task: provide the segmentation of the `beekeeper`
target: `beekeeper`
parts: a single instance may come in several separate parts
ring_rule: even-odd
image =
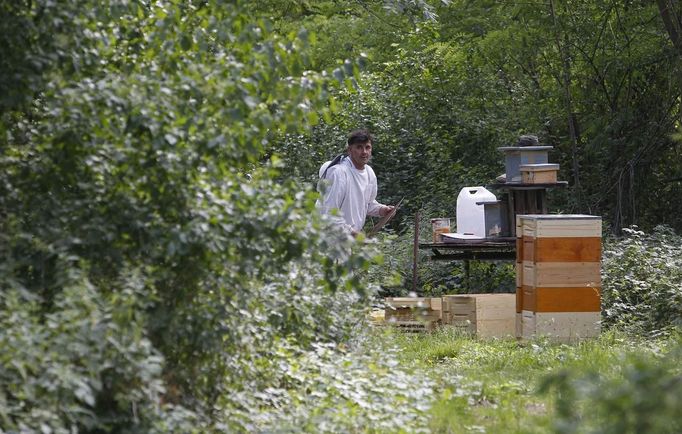
[[[331,219],[349,233],[354,236],[361,232],[367,215],[378,217],[382,217],[390,213],[394,207],[381,204],[376,201],[377,189],[377,180],[373,170],[368,164],[372,154],[372,144],[373,138],[367,130],[357,130],[350,133],[347,140],[346,153],[339,156],[334,159],[323,164],[319,171],[320,179],[320,188],[322,196],[317,205],[321,213],[329,215]]]

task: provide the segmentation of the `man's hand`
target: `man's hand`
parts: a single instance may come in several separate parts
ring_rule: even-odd
[[[380,211],[380,216],[383,217],[387,215],[394,210],[395,207],[393,206],[383,206]]]

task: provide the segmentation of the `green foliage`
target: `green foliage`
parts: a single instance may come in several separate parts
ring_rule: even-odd
[[[477,339],[447,327],[434,333],[419,335],[396,334],[392,340],[400,349],[398,366],[416,366],[429,373],[436,383],[434,401],[431,407],[429,429],[433,432],[456,433],[477,432],[526,433],[564,432],[615,432],[619,428],[625,428],[625,432],[669,432],[680,423],[679,408],[679,339],[672,337],[654,339],[641,339],[618,332],[605,332],[598,338],[573,345],[558,344],[543,340],[536,340],[520,344],[514,339]],[[653,430],[667,416],[671,429]],[[631,430],[635,422],[652,430]],[[657,393],[665,399],[666,403],[658,403]],[[567,420],[564,410],[577,418]],[[653,373],[660,374],[661,382],[652,378]],[[636,402],[639,408],[625,404]],[[559,384],[569,385],[563,388]]]
[[[662,222],[679,230],[680,165],[677,156],[679,144],[670,137],[679,130],[679,58],[672,52],[655,4],[623,2],[551,2],[540,5],[453,1],[448,5],[437,5],[437,21],[421,21],[409,26],[383,26],[376,22],[387,18],[379,15],[334,14],[334,29],[348,29],[347,35],[335,34],[317,47],[328,47],[312,56],[328,64],[350,37],[372,52],[357,88],[335,92],[340,111],[324,126],[298,141],[304,149],[324,147],[325,153],[311,152],[317,163],[299,170],[303,176],[312,176],[321,163],[338,152],[339,136],[353,128],[368,127],[378,135],[372,166],[377,170],[382,198],[393,201],[405,195],[410,201],[407,216],[422,208],[452,210],[460,187],[487,184],[503,171],[503,156],[495,148],[512,143],[520,133],[536,133],[544,144],[554,145],[550,160],[561,164],[560,179],[570,181],[570,187],[553,195],[550,209],[602,215],[616,233],[634,222],[647,230]],[[355,38],[356,25],[371,26],[373,33]],[[285,156],[294,167],[300,159]]]
[[[641,333],[655,333],[664,331],[682,325],[682,274],[681,251],[682,239],[669,228],[660,225],[649,235],[635,228],[624,230],[626,236],[621,239],[608,240],[605,246],[603,257],[602,302],[603,321],[605,326],[614,326]]]
[[[255,423],[249,428],[267,432],[397,432],[425,426],[433,395],[434,382],[424,373],[412,369],[408,366],[397,366],[397,349],[384,343],[384,337],[358,341],[351,348],[329,344],[316,344],[311,352],[302,353],[285,345],[278,352],[279,360],[278,369],[282,371],[280,386],[266,389],[245,409],[249,414],[247,418]]]
[[[554,426],[556,432],[565,433],[586,433],[590,432],[609,433],[672,433],[679,432],[682,427],[680,412],[682,408],[682,377],[679,369],[682,353],[678,337],[677,342],[671,342],[671,348],[660,348],[640,354],[630,353],[621,362],[617,372],[606,372],[600,367],[579,371],[572,369],[559,370],[545,379],[540,389],[545,393],[555,389],[557,396],[556,406],[557,414]]]
[[[181,415],[184,409],[159,406],[160,397],[167,391],[161,377],[163,358],[145,335],[141,317],[137,311],[141,294],[134,281],[124,282],[118,293],[103,297],[73,266],[67,258],[59,258],[64,271],[60,284],[63,289],[55,298],[52,312],[45,313],[36,297],[28,298],[17,289],[4,288],[0,300],[0,322],[3,332],[0,336],[0,403],[0,424],[4,429],[31,432],[70,432],[73,427],[91,431],[119,429],[131,426],[150,432],[154,431],[153,423],[171,419],[165,425],[169,431],[192,431],[193,416],[188,412],[172,424],[172,418]]]
[[[265,156],[270,137],[298,131],[326,111],[327,87],[345,83],[356,72],[352,63],[331,77],[305,70],[306,32],[283,37],[272,34],[266,21],[243,13],[242,5],[219,2],[117,2],[111,6],[87,1],[58,5],[48,0],[24,3],[2,18],[3,27],[22,16],[33,24],[29,40],[7,35],[9,59],[41,57],[61,59],[46,70],[35,70],[25,84],[16,84],[28,103],[4,93],[0,129],[5,145],[0,149],[1,317],[0,360],[3,429],[66,432],[84,430],[204,432],[228,420],[242,393],[253,395],[279,381],[262,361],[276,360],[274,343],[288,338],[303,349],[315,342],[341,341],[352,334],[369,291],[358,276],[375,253],[334,232],[314,212],[315,193],[293,181],[277,182],[283,166],[277,156]],[[49,24],[38,19],[58,8]],[[26,42],[54,39],[59,46]],[[236,420],[231,429],[246,429]]]
[[[0,3],[0,427],[7,432],[155,432],[296,431],[420,430],[428,425],[427,412],[434,408],[433,430],[448,430],[451,413],[466,419],[468,430],[490,421],[496,405],[507,409],[498,420],[522,432],[547,423],[545,415],[523,419],[525,405],[513,397],[527,397],[529,377],[572,357],[568,348],[539,344],[519,349],[507,341],[497,347],[445,345],[447,334],[426,358],[457,370],[432,381],[396,363],[398,352],[371,342],[356,343],[366,326],[361,318],[377,284],[403,292],[411,281],[411,216],[422,211],[422,239],[430,238],[429,217],[452,216],[460,187],[484,184],[501,172],[502,156],[495,150],[522,132],[538,132],[556,149],[566,177],[579,181],[556,205],[565,210],[604,212],[617,227],[638,217],[649,226],[659,219],[680,226],[670,198],[679,197],[674,142],[668,139],[678,120],[679,61],[668,53],[653,4],[575,2],[549,13],[534,5],[410,0],[314,2],[291,0],[261,2],[185,1],[19,1]],[[679,320],[679,237],[666,230],[648,237],[639,233],[606,250],[604,289],[607,325],[631,323],[640,330],[662,330]],[[341,151],[347,131],[364,125],[377,135],[373,165],[380,179],[379,199],[388,204],[406,196],[403,212],[389,229],[394,239],[386,244],[355,242],[331,230],[315,212],[316,195],[309,186],[322,162]],[[432,294],[462,290],[461,270],[435,263],[420,267],[420,289]],[[653,371],[648,361],[632,370],[630,391],[677,390],[669,370]],[[457,377],[482,366],[502,372],[510,359],[520,362],[516,379]],[[496,287],[509,270],[473,269],[477,288]],[[577,118],[580,133],[574,150],[567,129],[567,118]],[[650,389],[635,381],[639,373],[662,378]],[[598,345],[589,363],[613,362]],[[602,397],[611,404],[617,384],[606,383]],[[672,398],[659,414],[670,415],[679,403]],[[389,256],[377,273],[381,250]],[[613,405],[622,411],[632,404],[619,401]],[[433,407],[433,389],[442,399]]]

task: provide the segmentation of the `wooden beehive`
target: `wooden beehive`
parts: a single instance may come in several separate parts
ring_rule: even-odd
[[[394,326],[405,331],[430,331],[436,328],[440,323],[442,302],[440,297],[395,297],[385,299],[385,311],[384,318],[385,324]]]
[[[461,295],[449,295],[443,296],[443,309],[442,320],[443,324],[454,326],[480,337],[496,337],[513,336],[515,332],[515,294],[463,294]]]
[[[559,166],[558,164],[529,164],[525,165],[521,165],[520,168],[522,183],[533,184],[556,183]]]
[[[517,236],[521,232],[522,241],[517,250],[517,336],[525,338],[541,335],[558,338],[562,340],[596,336],[599,332],[601,278],[600,273],[601,243],[601,220],[598,216],[576,215],[518,215],[517,220]]]

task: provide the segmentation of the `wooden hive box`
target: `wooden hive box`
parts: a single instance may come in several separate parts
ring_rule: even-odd
[[[515,312],[516,298],[515,294],[462,294],[460,295],[449,295],[443,296],[443,323],[458,327],[479,337],[496,337],[515,336]]]
[[[522,183],[534,184],[557,183],[557,176],[559,168],[559,164],[528,164],[526,165],[521,165],[520,168]]]
[[[527,311],[523,311],[522,315],[521,338],[528,339],[538,337],[543,337],[562,342],[569,342],[589,338],[597,337],[600,332],[600,325],[601,317],[600,312],[547,312],[543,313]]]
[[[385,299],[385,324],[395,326],[400,329],[406,331],[430,331],[436,328],[440,322],[442,301],[440,297],[396,297]]]

